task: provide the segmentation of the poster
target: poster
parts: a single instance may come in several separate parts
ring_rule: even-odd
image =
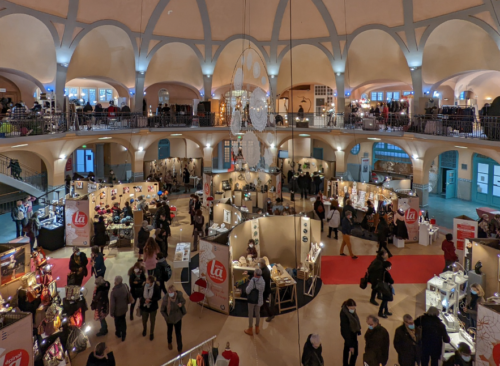
[[[418,241],[419,237],[419,226],[418,222],[419,204],[419,199],[416,197],[400,198],[398,201],[398,208],[402,208],[405,212],[405,221],[408,233],[409,241]]]
[[[464,254],[465,243],[465,239],[473,238],[477,238],[478,233],[477,232],[478,226],[478,222],[466,216],[462,215],[454,218],[453,221],[453,239],[458,253],[457,253],[461,263],[463,262]]]
[[[261,257],[260,248],[259,242],[260,242],[259,238],[260,238],[259,224],[259,220],[257,218],[252,220],[251,228],[252,232],[251,237],[254,241],[255,243],[255,248],[257,251],[258,256],[259,258]]]
[[[500,314],[487,307],[480,304],[478,305],[476,347],[476,354],[475,358],[477,366],[487,366],[500,365]]]
[[[207,198],[210,197],[210,193],[211,191],[210,186],[211,188],[211,182],[212,176],[207,174],[203,174],[203,205],[209,206],[208,205],[208,203]]]
[[[65,218],[66,224],[66,246],[90,246],[90,230],[89,207],[89,201],[66,200]]]
[[[15,322],[14,324],[2,329],[0,349],[0,366],[30,366],[34,364],[33,353],[33,344],[32,335],[33,331],[32,318],[31,314]]]
[[[224,209],[223,214],[223,222],[229,224],[231,224],[231,211],[229,210]]]
[[[280,198],[282,194],[282,188],[281,173],[279,173],[276,177],[276,190],[277,198]]]
[[[204,291],[207,298],[207,306],[215,310],[229,315],[229,277],[230,275],[229,246],[209,242],[204,240],[200,240],[199,267],[200,278],[206,279],[209,287]]]
[[[362,158],[361,161],[361,170],[360,181],[363,182],[369,182],[370,172],[370,159],[368,158]]]
[[[23,247],[16,248],[2,254],[0,258],[1,273],[0,277],[1,285],[5,285],[23,276],[26,272],[26,246],[21,246]]]

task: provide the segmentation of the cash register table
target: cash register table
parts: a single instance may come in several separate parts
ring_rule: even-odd
[[[278,312],[280,315],[283,311],[290,310],[298,310],[297,291],[296,286],[297,282],[292,278],[280,264],[276,264],[276,266],[281,273],[281,276],[273,276],[271,271],[271,279],[275,282],[277,287],[276,292],[276,304],[278,307]],[[290,295],[290,299],[284,299],[286,294],[291,291]],[[292,303],[292,305],[285,306],[283,305],[288,303]],[[289,281],[284,281],[285,277],[289,279]]]

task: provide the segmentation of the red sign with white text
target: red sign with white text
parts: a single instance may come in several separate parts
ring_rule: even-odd
[[[86,226],[88,222],[88,218],[86,214],[80,211],[78,211],[74,213],[72,217],[72,222],[76,227],[81,228]]]
[[[206,278],[209,286],[206,292],[207,300],[207,306],[215,310],[229,315],[229,296],[230,280],[229,282],[230,271],[229,246],[215,243],[204,240],[200,240],[199,246],[200,256],[199,268],[200,277]]]
[[[68,199],[65,204],[66,234],[66,246],[90,246],[91,227],[89,219],[89,201],[81,200],[72,200]]]
[[[218,284],[224,283],[227,277],[227,272],[223,264],[216,260],[211,260],[207,265],[208,275],[211,280]]]

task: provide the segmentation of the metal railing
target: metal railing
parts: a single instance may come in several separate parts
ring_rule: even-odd
[[[33,186],[42,191],[45,191],[47,188],[47,177],[46,173],[40,173],[35,171],[21,163],[15,163],[15,159],[13,159],[7,156],[0,154],[0,174],[4,174],[10,176],[15,179],[22,181]]]
[[[0,195],[0,215],[11,212],[12,208],[16,206],[16,202],[19,200],[24,200],[22,199],[26,198],[27,194],[21,191],[16,191]]]

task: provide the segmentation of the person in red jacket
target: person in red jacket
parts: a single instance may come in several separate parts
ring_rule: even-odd
[[[239,366],[239,357],[237,353],[232,351],[231,351],[229,342],[227,342],[225,349],[226,350],[222,353],[222,357],[227,360],[229,360],[229,365],[227,366]]]
[[[451,270],[451,266],[456,262],[458,261],[458,258],[455,252],[455,247],[453,242],[453,238],[452,234],[446,234],[446,238],[442,243],[442,250],[444,251],[445,267],[443,271],[444,272]]]

